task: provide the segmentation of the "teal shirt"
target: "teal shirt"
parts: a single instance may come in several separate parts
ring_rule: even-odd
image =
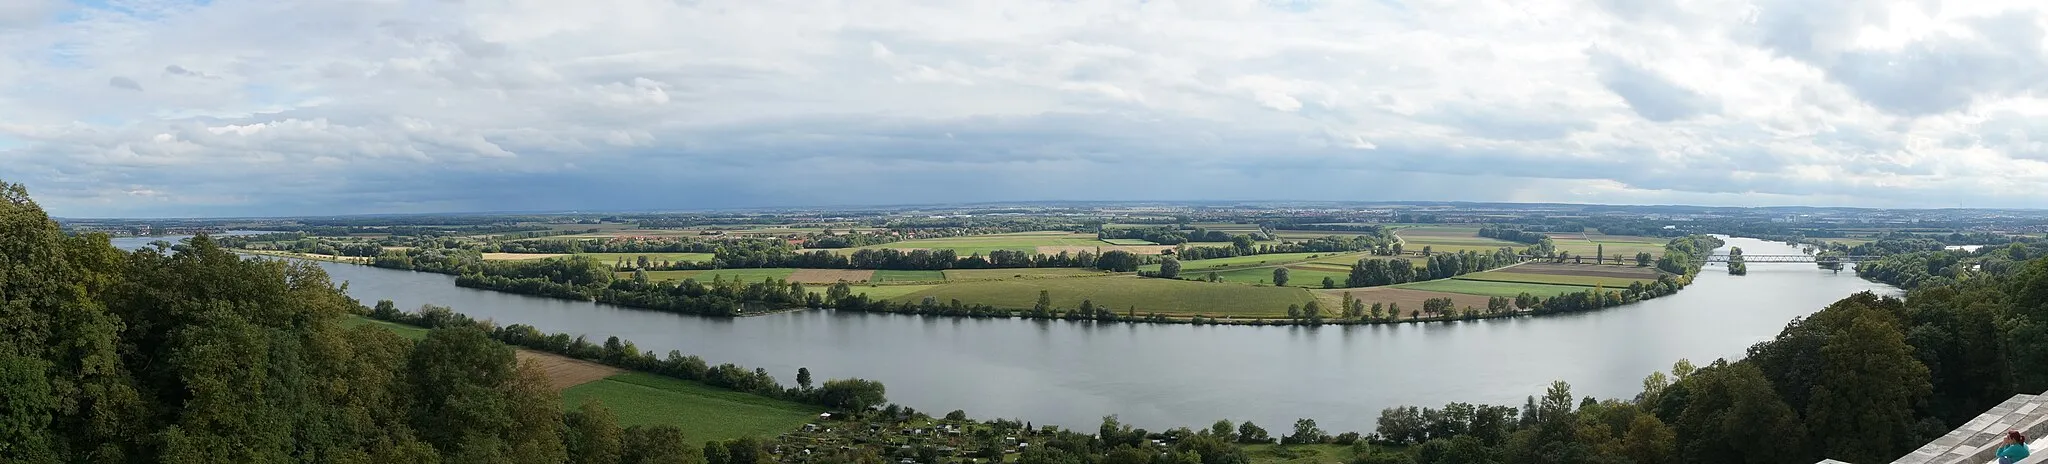
[[[2025,444],[2012,444],[2000,448],[1996,454],[2001,464],[2011,464],[2029,456],[2029,450]]]

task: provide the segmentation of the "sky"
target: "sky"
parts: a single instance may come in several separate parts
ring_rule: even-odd
[[[1443,200],[1655,204],[1917,207],[2036,207],[2048,204],[2048,144],[2048,20],[2048,2],[1992,0],[1459,0],[1084,0],[1080,1],[824,0],[320,0],[0,0],[0,181],[25,184],[44,209],[63,217],[269,216],[470,211],[647,210],[1051,200]]]

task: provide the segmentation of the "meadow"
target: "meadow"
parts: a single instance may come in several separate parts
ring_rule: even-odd
[[[1404,251],[1411,253],[1423,251],[1425,246],[1434,252],[1458,252],[1465,251],[1490,252],[1506,247],[1517,249],[1527,248],[1528,244],[1476,236],[1480,227],[1474,226],[1445,226],[1433,225],[1400,228],[1394,232],[1402,240]]]
[[[1144,254],[1157,254],[1159,250],[1172,248],[1161,245],[1121,245],[1109,243],[1097,238],[1095,234],[1048,231],[1042,231],[908,240],[862,247],[835,250],[842,253],[851,253],[859,249],[926,249],[931,250],[950,249],[962,257],[977,253],[986,255],[995,250],[1008,250],[1029,253],[1057,254],[1062,251],[1070,252],[1123,250]]]
[[[1455,278],[1459,280],[1484,281],[1491,282],[1583,286],[1602,286],[1608,288],[1624,288],[1635,282],[1650,283],[1645,279],[1634,279],[1594,276],[1560,275],[1506,272],[1502,271],[1490,271],[1463,275]]]
[[[651,260],[658,261],[683,262],[700,262],[709,261],[714,258],[714,254],[710,253],[586,253],[572,254],[528,253],[484,253],[483,258],[487,260],[503,260],[536,259],[566,256],[577,256],[593,258],[602,263],[610,264],[622,259],[630,263],[636,262],[638,258],[644,256]]]
[[[702,283],[708,283],[717,278],[727,281],[737,279],[743,282],[759,282],[769,278],[780,279],[787,279],[799,269],[792,268],[734,268],[714,270],[680,270],[646,271],[651,281],[669,280],[679,281],[693,278]],[[619,272],[615,277],[631,279],[633,272]]]
[[[947,279],[944,271],[932,270],[876,270],[869,281],[878,283],[897,282],[921,282],[942,281]]]
[[[1395,285],[1390,287],[1403,289],[1488,296],[1501,296],[1512,297],[1522,293],[1529,293],[1536,296],[1553,296],[1563,293],[1571,293],[1593,289],[1587,286],[1525,283],[1454,279],[1435,280]]]
[[[1071,277],[1105,274],[1107,272],[1084,268],[1005,268],[1003,269],[952,269],[941,271],[947,281],[997,280],[1006,279],[1033,279]]]
[[[588,401],[595,401],[609,408],[617,416],[621,426],[666,424],[679,427],[687,438],[693,441],[724,440],[748,436],[769,437],[795,429],[812,420],[823,410],[812,406],[717,388],[701,384],[647,373],[627,372],[573,387],[563,392],[563,407],[573,410]]]
[[[1284,316],[1289,304],[1304,304],[1314,297],[1300,288],[1265,287],[1119,276],[1027,280],[999,280],[964,282],[936,286],[899,297],[896,301],[917,302],[929,295],[945,302],[952,299],[1010,309],[1030,309],[1036,304],[1040,289],[1047,291],[1055,306],[1062,309],[1073,309],[1086,299],[1098,306],[1121,312],[1133,309],[1140,315],[1153,312],[1172,315]]]
[[[1661,256],[1669,239],[1653,237],[1607,235],[1592,232],[1580,234],[1551,233],[1552,241],[1557,250],[1581,256],[1593,256],[1597,253],[1605,253],[1602,258],[1610,258],[1616,254],[1622,255],[1626,264],[1632,264],[1636,253],[1647,252],[1654,256]]]

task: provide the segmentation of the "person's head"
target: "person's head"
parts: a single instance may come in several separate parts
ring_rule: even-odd
[[[2005,441],[2009,443],[2025,443],[2025,437],[2021,432],[2014,430],[2008,431],[2005,437]]]

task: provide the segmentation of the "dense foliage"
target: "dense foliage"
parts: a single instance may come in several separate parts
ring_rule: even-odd
[[[620,436],[680,437],[675,429],[630,428],[615,434],[586,434],[584,430],[619,430],[600,409],[564,414],[539,369],[515,364],[512,349],[471,328],[436,329],[416,344],[375,326],[344,329],[339,320],[356,308],[315,264],[241,259],[202,235],[182,245],[127,252],[113,248],[104,235],[64,236],[18,185],[0,184],[0,463],[99,462],[112,463],[311,462],[356,463],[413,462],[569,463],[574,449],[617,448]],[[650,446],[630,455],[606,455],[574,462],[691,462],[695,454],[672,455]]]

